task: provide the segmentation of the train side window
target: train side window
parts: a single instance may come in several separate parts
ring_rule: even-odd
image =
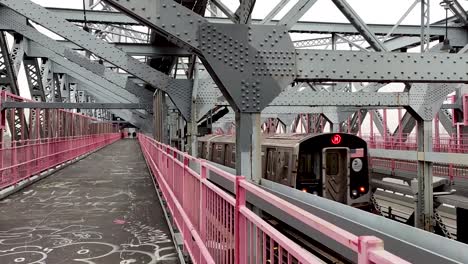
[[[289,184],[288,180],[289,166],[289,153],[287,152],[283,152],[282,155],[281,169],[280,172],[281,173],[280,177],[282,181],[283,184]]]
[[[233,165],[236,161],[236,149],[235,145],[232,145],[231,160],[231,161]]]
[[[271,148],[268,148],[267,151],[267,157],[266,174],[266,178],[271,180],[275,173],[274,173],[275,155],[275,150]]]
[[[218,159],[218,163],[224,163],[221,159],[222,155],[222,151],[223,147],[221,144],[217,144],[217,156],[216,158]]]
[[[312,162],[312,154],[310,153],[304,154],[306,153],[301,153],[299,156],[298,176],[299,180],[310,179],[315,179],[315,174],[313,170],[314,166]]]
[[[203,152],[202,154],[203,148],[203,144],[204,143],[200,142],[198,144],[198,153],[199,157],[203,158]]]

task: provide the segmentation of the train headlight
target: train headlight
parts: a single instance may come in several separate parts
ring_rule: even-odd
[[[355,158],[352,162],[351,166],[353,171],[356,172],[357,172],[361,171],[363,167],[363,163],[361,159],[359,158]]]
[[[357,196],[358,194],[357,190],[352,190],[352,196]]]

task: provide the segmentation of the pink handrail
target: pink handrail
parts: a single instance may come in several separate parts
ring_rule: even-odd
[[[13,185],[30,177],[38,174],[65,162],[117,141],[121,137],[120,133],[109,133],[105,134],[96,134],[84,136],[80,136],[59,138],[45,138],[33,140],[17,141],[12,142],[11,146],[5,147],[0,149],[0,189]]]
[[[160,143],[142,134],[137,135],[146,161],[157,182],[173,218],[173,222],[181,232],[184,242],[184,249],[196,263],[320,263],[319,259],[285,236],[246,207],[246,192],[252,193],[289,215],[356,252],[358,259],[358,263],[408,263],[408,262],[384,250],[382,240],[372,236],[357,236],[330,223],[296,206],[289,203],[249,182],[242,177],[230,174],[211,165],[200,159],[194,158],[171,147]],[[235,197],[210,182],[207,177],[211,171],[230,181],[235,185],[236,191]],[[193,170],[190,165],[200,167],[200,174]]]
[[[418,144],[417,137],[413,135],[407,134],[401,134],[397,136],[389,136],[385,137],[378,134],[362,134],[361,138],[368,142],[368,148],[379,149],[406,150],[417,150]],[[432,137],[433,149],[434,152],[464,153],[468,153],[468,134],[451,135],[434,136]]]
[[[389,171],[393,176],[399,172],[407,172],[416,173],[417,171],[418,165],[416,160],[404,160],[390,159],[370,157],[370,168],[375,169],[384,169]],[[433,163],[433,176],[446,177],[453,181],[454,179],[461,178],[468,179],[468,167],[464,165],[455,164]]]

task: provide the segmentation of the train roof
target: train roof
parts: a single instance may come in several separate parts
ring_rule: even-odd
[[[323,133],[319,134],[297,134],[292,133],[288,134],[284,134],[266,135],[262,134],[262,145],[270,145],[288,147],[293,147],[302,142],[308,139],[319,135],[323,135]],[[235,135],[222,135],[210,134],[199,138],[199,141],[204,142],[208,141],[212,142],[221,143],[235,143]]]

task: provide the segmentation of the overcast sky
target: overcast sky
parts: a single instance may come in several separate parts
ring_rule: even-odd
[[[362,18],[367,23],[395,23],[415,0],[348,0],[348,2]],[[346,18],[343,16],[330,0],[318,0],[316,4],[306,13],[302,20],[313,21],[343,22],[347,22]],[[35,2],[44,6],[78,8],[82,8],[82,0],[32,0]],[[262,18],[281,0],[257,0],[253,15],[254,18]],[[445,18],[445,11],[439,4],[441,0],[435,1],[431,0],[430,5],[431,20],[436,21]],[[420,24],[420,7],[418,4],[415,8],[404,22],[406,24]],[[239,4],[239,0],[222,0],[233,12]],[[298,0],[291,0],[285,8],[278,14],[277,18],[281,18],[288,9],[295,4]],[[468,3],[466,0],[459,0],[460,4],[467,9]]]

